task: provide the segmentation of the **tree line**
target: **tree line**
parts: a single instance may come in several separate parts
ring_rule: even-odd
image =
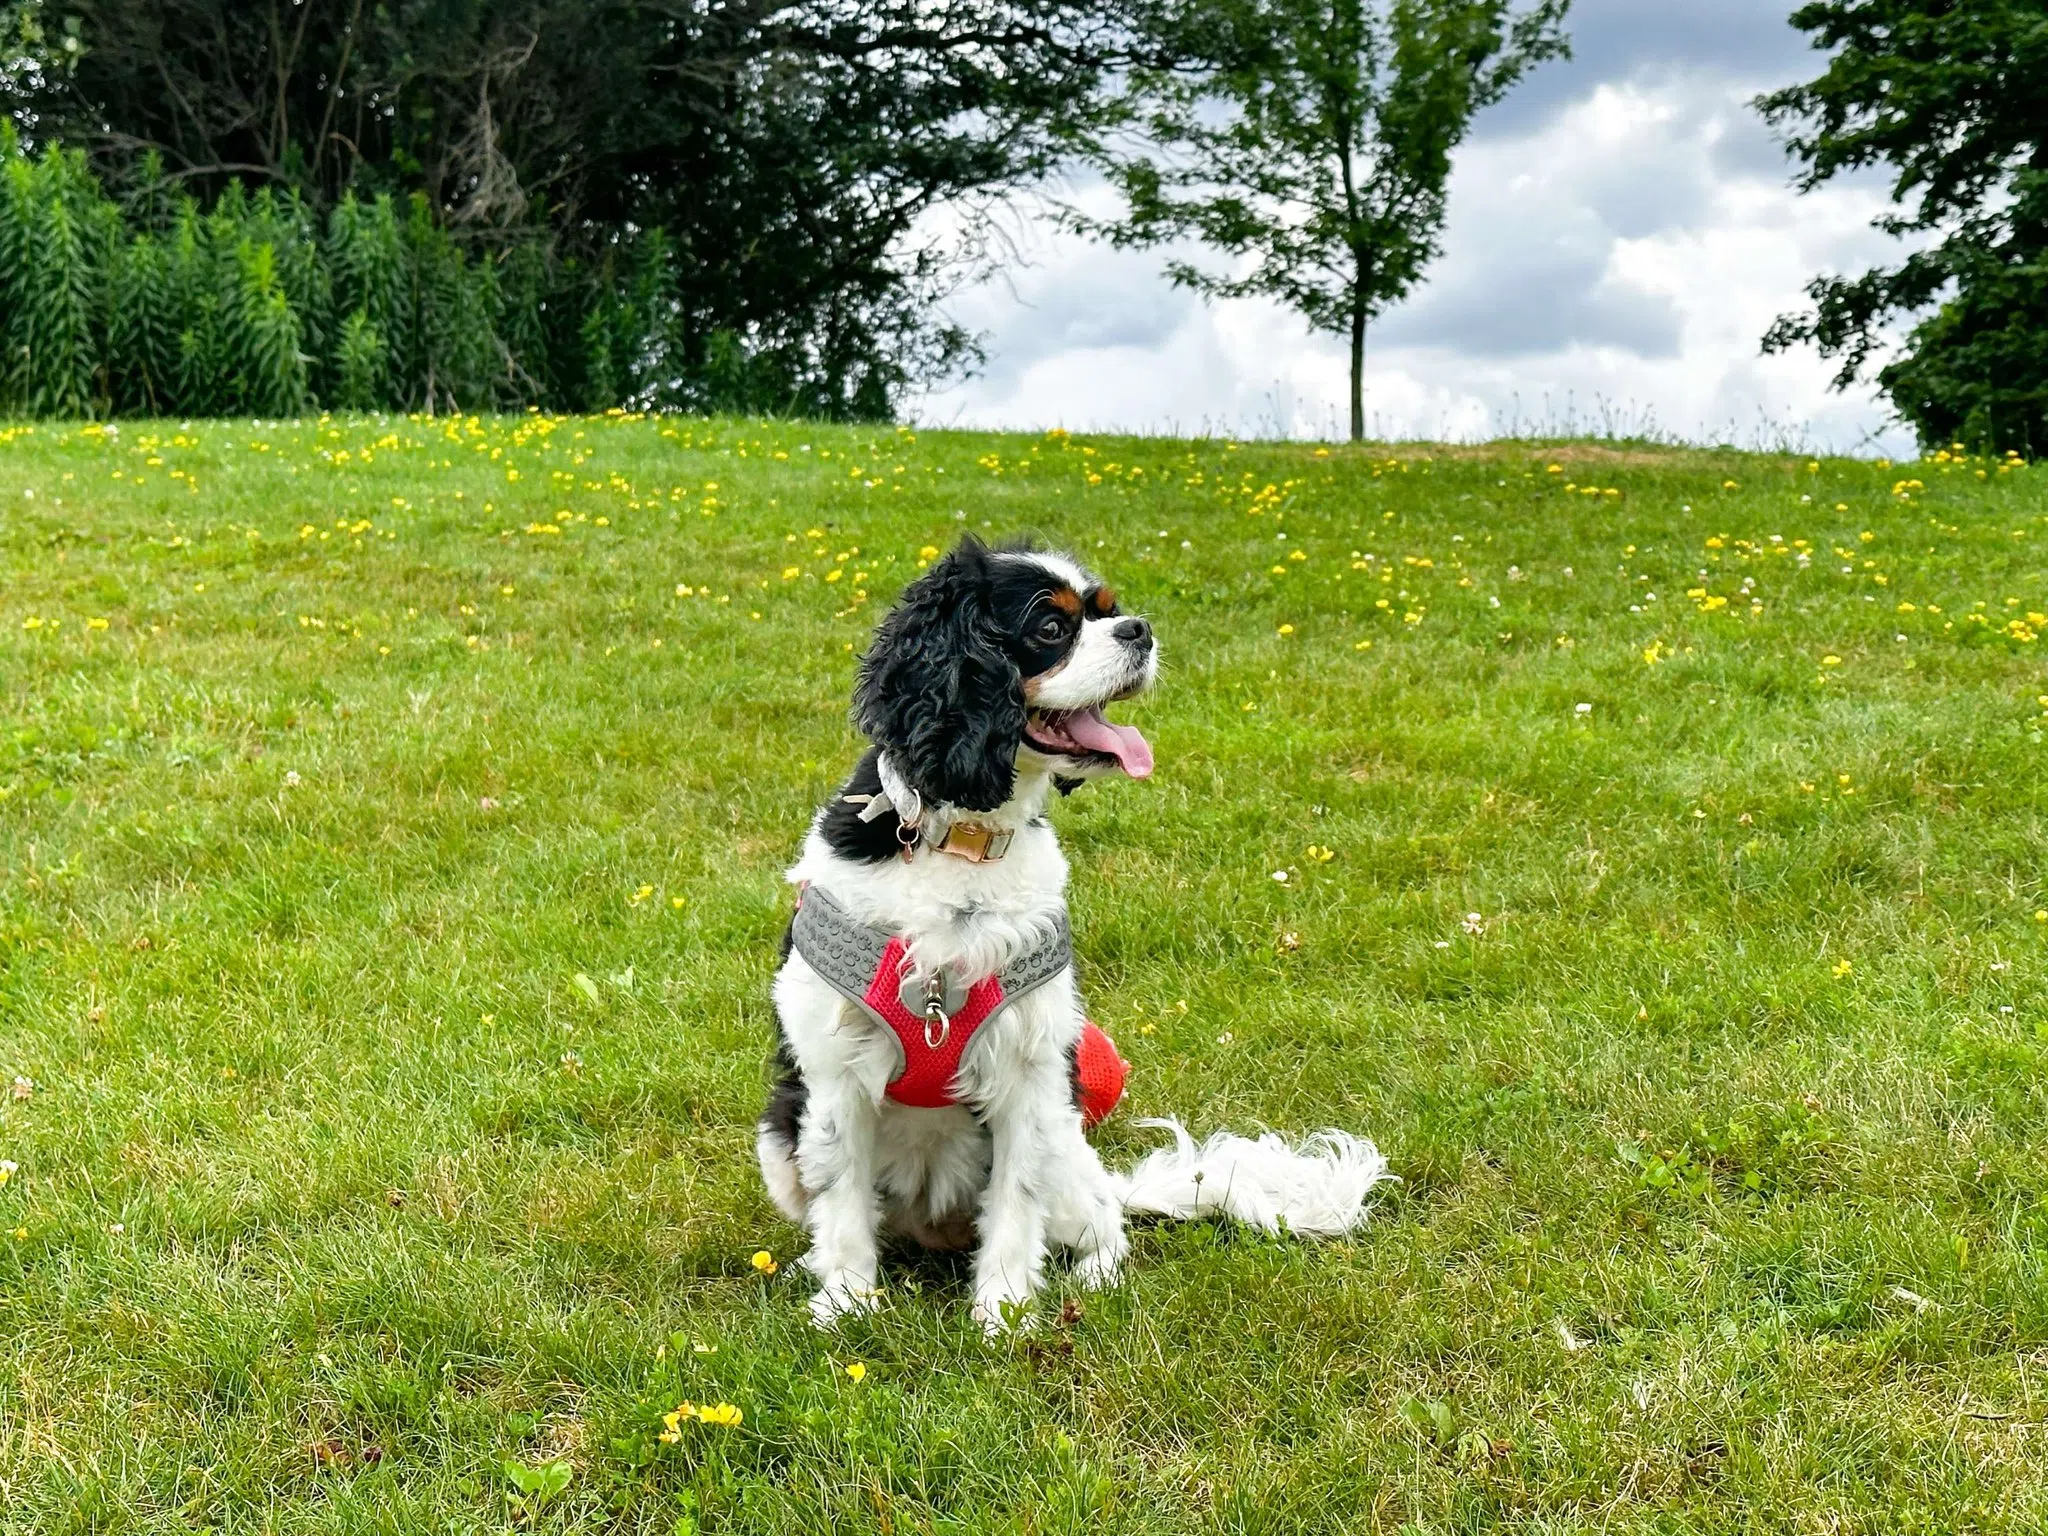
[[[433,407],[642,405],[885,418],[905,390],[972,361],[972,340],[940,317],[937,300],[977,254],[991,203],[1057,165],[1100,101],[1105,72],[1130,60],[1128,25],[1065,0],[293,0],[0,0],[0,107],[20,131],[6,164],[15,238],[40,270],[6,279],[6,409],[199,410],[258,400]],[[143,366],[121,328],[131,313],[172,314],[174,366]],[[951,208],[964,235],[928,234],[929,215]]]
[[[944,294],[1002,258],[997,209],[1066,166],[1092,166],[1121,197],[1117,213],[1067,222],[1120,245],[1172,245],[1170,279],[1207,294],[1270,296],[1348,344],[1352,437],[1364,434],[1363,369],[1370,324],[1422,280],[1441,243],[1451,162],[1477,114],[1541,64],[1568,55],[1568,0],[485,0],[0,0],[0,320],[0,411],[37,414],[631,406],[882,419],[911,391],[976,364],[977,341],[944,319]],[[1888,167],[1894,209],[1879,226],[1916,244],[1898,265],[1815,279],[1811,309],[1774,326],[1766,350],[1810,344],[1840,361],[1839,388],[1870,375],[1924,440],[2033,452],[2048,444],[2048,0],[1809,0],[1789,18],[1830,56],[1818,78],[1760,99],[1809,189],[1855,168]]]

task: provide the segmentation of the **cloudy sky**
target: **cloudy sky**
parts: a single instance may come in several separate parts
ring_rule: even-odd
[[[1571,22],[1575,59],[1545,67],[1479,120],[1456,161],[1443,256],[1409,300],[1381,320],[1368,340],[1367,408],[1374,436],[1468,439],[1524,428],[1612,425],[1750,445],[1790,441],[1842,452],[1895,452],[1909,445],[1871,392],[1830,393],[1830,368],[1809,352],[1763,358],[1757,343],[1775,315],[1800,306],[1802,285],[1818,271],[1859,270],[1891,249],[1868,225],[1883,203],[1882,181],[1868,179],[1800,197],[1789,188],[1790,165],[1749,104],[1757,92],[1815,74],[1820,58],[1785,22],[1792,0],[1575,0]],[[1207,302],[1166,283],[1158,252],[1120,252],[1054,231],[1045,217],[1025,211],[1014,230],[1024,263],[954,298],[954,316],[986,337],[990,361],[980,376],[929,396],[916,413],[930,424],[1340,436],[1342,431],[1344,348],[1266,301]],[[1098,188],[1075,184],[1075,199],[1109,212]]]

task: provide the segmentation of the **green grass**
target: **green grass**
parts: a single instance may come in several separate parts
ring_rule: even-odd
[[[20,1167],[0,1191],[0,1531],[897,1531],[2035,1531],[2048,1522],[2048,1039],[2043,747],[2048,471],[1529,445],[1375,456],[1297,446],[921,434],[752,423],[522,419],[17,429],[0,456],[0,1156]],[[1198,1129],[1342,1125],[1376,1137],[1401,1175],[1354,1241],[1307,1245],[1203,1225],[1141,1229],[1127,1285],[1020,1340],[984,1345],[952,1262],[896,1264],[887,1309],[829,1339],[806,1326],[799,1235],[773,1215],[751,1166],[786,861],[855,750],[844,706],[867,629],[920,556],[963,530],[1042,533],[1096,563],[1163,635],[1165,684],[1128,712],[1159,750],[1154,781],[1092,787],[1061,805],[1085,992],[1137,1068],[1104,1150],[1121,1164],[1151,1142],[1131,1120],[1171,1112]],[[655,1434],[681,1400],[738,1404],[745,1422]]]

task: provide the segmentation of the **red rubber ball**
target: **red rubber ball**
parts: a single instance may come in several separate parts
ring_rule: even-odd
[[[1109,1036],[1094,1021],[1085,1021],[1076,1054],[1075,1072],[1084,1122],[1089,1128],[1098,1125],[1112,1113],[1121,1099],[1130,1069],[1129,1064],[1121,1057]]]

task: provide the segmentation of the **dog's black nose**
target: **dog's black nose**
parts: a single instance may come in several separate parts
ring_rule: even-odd
[[[1120,620],[1112,631],[1113,637],[1137,650],[1148,650],[1152,643],[1152,633],[1149,623],[1142,618],[1128,617]]]

